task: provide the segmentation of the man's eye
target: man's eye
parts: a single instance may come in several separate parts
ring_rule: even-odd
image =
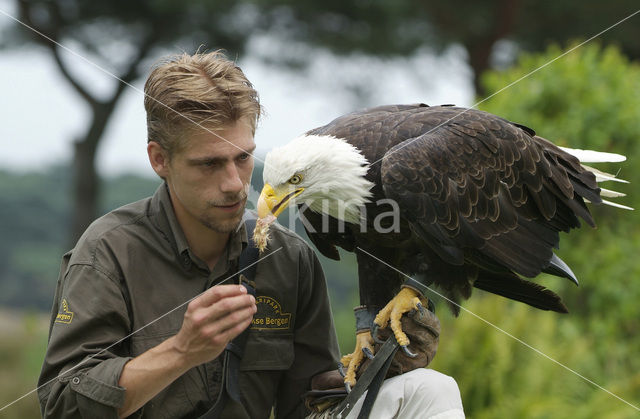
[[[239,156],[239,160],[244,161],[248,160],[251,156],[252,155],[248,153],[244,153]]]

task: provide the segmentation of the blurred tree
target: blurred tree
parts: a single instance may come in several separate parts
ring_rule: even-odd
[[[409,54],[421,47],[427,46],[440,51],[453,44],[463,45],[468,55],[468,62],[473,71],[476,93],[483,94],[483,87],[480,83],[481,74],[492,67],[511,64],[518,50],[537,51],[544,49],[551,42],[561,43],[574,38],[589,38],[636,11],[638,7],[634,0],[613,0],[606,2],[595,0],[542,1],[528,0],[465,0],[452,2],[416,0],[379,1],[373,0],[334,0],[319,2],[315,0],[268,0],[254,1],[287,38],[325,47],[340,53],[363,52],[367,54],[394,56]],[[631,58],[640,58],[640,25],[629,22],[602,36],[605,41],[618,43]]]
[[[51,300],[54,292],[62,254],[69,249],[68,241],[68,231],[71,224],[70,215],[72,206],[67,197],[71,188],[71,178],[68,166],[49,167],[45,171],[20,174],[0,170],[0,263],[0,306],[47,311],[51,306]],[[125,204],[151,195],[160,183],[159,179],[125,175],[103,179],[103,188],[98,211],[103,213]]]
[[[91,2],[76,0],[18,0],[19,19],[35,31],[16,26],[12,35],[26,37],[47,50],[55,61],[60,72],[90,109],[90,120],[85,130],[74,143],[73,172],[73,188],[72,243],[76,240],[98,213],[99,180],[95,166],[96,154],[102,136],[123,92],[127,86],[146,72],[146,66],[140,65],[157,54],[160,48],[186,44],[195,51],[202,43],[207,49],[224,48],[231,53],[237,53],[242,50],[250,34],[247,21],[241,5],[233,1],[136,1],[118,0],[98,2]],[[86,83],[83,76],[74,69],[60,44],[72,46],[98,65],[118,77],[119,82],[114,82],[110,91],[102,94]],[[193,39],[199,40],[189,45]]]
[[[293,41],[327,48],[339,53],[359,52],[383,56],[407,55],[426,45],[441,50],[455,43],[466,48],[477,92],[482,93],[480,75],[492,66],[511,62],[519,48],[530,50],[542,49],[549,41],[562,42],[568,38],[589,36],[606,28],[635,11],[634,1],[612,0],[604,4],[596,0],[573,0],[541,3],[533,0],[467,0],[455,2],[349,0],[319,2],[314,0],[270,0],[218,1],[196,0],[189,2],[170,0],[88,2],[77,0],[17,0],[20,19],[40,34],[22,29],[13,32],[31,36],[31,40],[46,48],[55,60],[60,71],[91,110],[91,120],[85,131],[75,142],[74,159],[74,207],[72,239],[76,239],[96,215],[99,182],[95,166],[95,158],[100,140],[126,85],[141,76],[144,71],[142,63],[162,48],[193,43],[187,48],[194,49],[203,44],[208,48],[224,47],[233,54],[240,53],[254,35],[268,32],[282,41]],[[88,86],[65,58],[58,43],[73,45],[123,81],[114,85],[108,94],[99,94]],[[640,57],[640,49],[636,41],[640,36],[640,25],[625,24],[604,35],[604,39],[618,42],[630,57]],[[295,48],[282,48],[276,57],[262,57],[291,65],[304,63],[308,57]]]
[[[587,148],[624,154],[632,161],[640,160],[640,149],[637,145],[640,137],[640,64],[629,61],[615,46],[604,47],[598,42],[593,42],[578,49],[540,71],[525,78],[524,76],[577,44],[569,44],[566,49],[553,44],[541,54],[523,54],[514,67],[504,71],[493,71],[486,74],[481,81],[489,92],[494,92],[517,80],[523,78],[507,90],[482,103],[480,108],[531,127],[540,135],[562,145],[575,148]],[[610,171],[622,170],[622,177],[632,181],[640,181],[640,173],[627,163],[601,166]],[[640,202],[640,196],[634,195],[626,199],[630,206],[637,206]]]

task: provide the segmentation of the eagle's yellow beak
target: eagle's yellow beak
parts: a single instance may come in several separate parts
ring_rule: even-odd
[[[270,214],[272,214],[277,217],[289,204],[292,199],[304,191],[304,188],[299,188],[292,191],[286,191],[286,193],[277,194],[271,185],[267,183],[265,184],[258,200],[257,207],[258,217],[263,218]]]

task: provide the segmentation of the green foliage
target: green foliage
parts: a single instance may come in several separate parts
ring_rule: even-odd
[[[10,311],[0,310],[0,372],[0,409],[25,395],[25,397],[0,412],[0,418],[35,418],[40,417],[39,407],[36,393],[27,394],[36,388],[36,382],[41,368],[47,341],[47,315],[29,313],[20,315]]]
[[[524,54],[518,61],[517,66],[505,72],[487,72],[482,79],[488,92],[495,92],[525,76],[522,80],[481,104],[481,108],[533,128],[540,135],[553,141],[557,144],[577,148],[590,148],[602,151],[614,151],[632,156],[640,154],[637,144],[640,131],[640,66],[631,63],[614,47],[601,48],[598,44],[593,43],[582,47],[553,62],[560,54],[576,45],[570,45],[565,51],[554,45],[542,54]],[[547,64],[549,65],[529,76],[525,75]],[[628,167],[623,167],[623,175],[627,176]]]
[[[582,283],[578,288],[559,278],[544,276],[537,281],[561,294],[570,311],[568,315],[544,312],[477,291],[464,307],[539,351],[530,348],[465,311],[456,320],[439,310],[443,327],[440,350],[432,367],[454,376],[459,383],[467,414],[474,418],[519,417],[534,418],[626,418],[637,417],[638,411],[562,366],[567,367],[633,404],[638,405],[640,390],[640,306],[636,303],[640,295],[640,266],[635,259],[640,243],[637,213],[606,207],[590,207],[600,228],[594,230],[587,227],[563,236],[558,254],[571,266]],[[482,79],[488,91],[495,92],[513,82],[517,84],[481,103],[481,108],[532,128],[540,135],[564,146],[621,153],[628,156],[630,161],[602,168],[615,173],[620,168],[622,178],[640,183],[640,172],[635,164],[640,158],[640,67],[627,61],[616,48],[591,44],[570,53],[529,76],[525,76],[560,55],[562,50],[555,46],[538,55],[523,55],[515,67],[503,72],[490,72]],[[603,186],[631,193],[620,202],[636,208],[640,207],[640,198],[629,185]]]
[[[103,213],[105,213],[119,207],[147,197],[153,194],[156,188],[162,184],[161,178],[147,178],[129,174],[125,174],[113,179],[107,179],[102,202],[102,207]]]
[[[464,306],[471,312],[502,329],[502,332],[464,310],[457,320],[441,311],[442,333],[438,353],[431,367],[455,377],[460,387],[467,416],[475,418],[593,418],[597,417],[616,418],[637,418],[637,411],[567,369],[573,370],[631,403],[636,403],[640,388],[640,374],[637,369],[623,370],[616,367],[622,360],[614,349],[624,344],[597,338],[577,324],[575,317],[540,311],[496,296],[477,294]],[[593,352],[602,349],[610,354],[601,360]],[[628,357],[631,351],[625,351]]]
[[[68,241],[71,204],[68,200],[71,179],[68,168],[59,165],[43,171],[22,174],[0,171],[0,223],[3,233],[0,239],[0,305],[48,311],[51,307],[61,256],[69,247]],[[123,175],[118,177],[104,180],[104,196],[102,200],[101,210],[102,214],[121,205],[152,195],[160,180]]]

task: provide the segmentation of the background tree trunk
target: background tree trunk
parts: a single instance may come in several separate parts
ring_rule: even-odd
[[[481,83],[481,77],[483,73],[491,68],[491,58],[496,42],[507,37],[513,32],[518,12],[520,8],[520,0],[501,0],[495,7],[493,15],[493,30],[487,33],[472,37],[465,44],[469,57],[469,64],[473,71],[473,83],[475,90],[477,96],[483,98],[487,94]]]
[[[24,0],[18,0],[18,6],[21,20],[39,32],[32,34],[34,41],[48,49],[62,75],[91,109],[92,119],[83,138],[75,141],[72,164],[73,176],[72,198],[73,206],[69,237],[70,243],[73,247],[85,230],[99,214],[100,180],[96,166],[96,153],[107,124],[125,88],[139,76],[138,68],[141,62],[160,39],[154,27],[139,32],[137,37],[139,41],[135,47],[135,53],[122,72],[117,75],[119,82],[107,100],[102,100],[97,97],[78,80],[69,69],[71,64],[65,61],[61,55],[63,29],[70,23],[65,20],[60,4],[54,1],[38,4]],[[42,14],[45,9],[48,20],[40,22],[32,17]],[[40,11],[34,13],[34,6]]]
[[[77,241],[86,229],[99,213],[100,181],[96,166],[96,154],[99,142],[112,111],[104,106],[94,106],[92,122],[84,139],[75,142],[72,168],[73,176],[72,198],[74,202],[70,236],[70,245],[74,246]]]
[[[70,246],[74,246],[77,240],[92,221],[97,213],[97,206],[99,194],[99,180],[95,165],[95,149],[92,145],[85,141],[79,141],[75,143],[73,162],[73,201],[75,205],[73,207],[70,242]]]

